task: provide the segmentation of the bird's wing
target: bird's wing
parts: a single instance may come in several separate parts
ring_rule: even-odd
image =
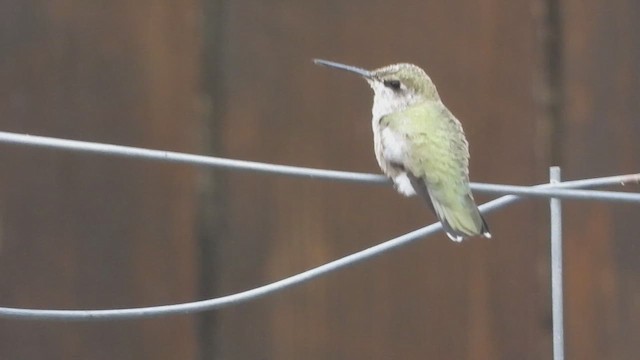
[[[450,238],[460,242],[465,236],[480,235],[491,237],[488,228],[477,208],[470,191],[468,171],[469,159],[468,145],[460,123],[442,103],[438,101],[421,103],[383,119],[382,127],[387,127],[392,134],[388,138],[401,139],[406,151],[397,153],[405,154],[399,159],[415,191],[429,202]]]
[[[408,150],[402,160],[402,166],[412,175],[423,180],[432,191],[438,191],[445,184],[453,185],[455,181],[457,186],[446,186],[450,191],[459,192],[450,196],[456,197],[468,191],[468,173],[469,155],[468,144],[466,140],[460,123],[440,101],[429,101],[410,107],[403,111],[388,115],[383,118],[381,125],[390,129],[397,135],[405,139]]]

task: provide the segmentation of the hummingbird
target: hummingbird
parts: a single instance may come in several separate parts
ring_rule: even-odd
[[[433,82],[423,69],[413,64],[401,63],[370,70],[325,60],[315,59],[316,64],[357,74],[366,80],[374,91],[372,122],[375,157],[383,173],[391,179],[396,190],[404,196],[418,195],[424,199],[440,221],[448,237],[458,243],[467,237],[476,236],[491,237],[488,226],[478,209],[471,192],[469,178],[469,149],[461,123],[443,103]]]

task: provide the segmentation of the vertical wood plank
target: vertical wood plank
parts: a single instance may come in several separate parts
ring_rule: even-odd
[[[579,1],[567,0],[562,2],[564,18],[564,69],[566,122],[561,126],[563,165],[566,178],[578,178],[636,172],[640,163],[640,146],[637,139],[640,134],[638,115],[640,111],[640,36],[638,30],[637,16],[640,12],[640,3],[631,0],[602,3],[595,1]],[[640,316],[640,266],[637,240],[640,229],[637,219],[640,213],[637,206],[614,204],[569,204],[567,208],[566,251],[567,357],[585,359],[635,359],[640,350],[637,340],[640,328],[637,320]],[[637,185],[628,190],[638,191]]]
[[[371,68],[405,60],[424,66],[439,87],[443,99],[464,124],[472,149],[472,178],[477,181],[527,184],[546,180],[546,164],[537,143],[538,100],[534,95],[534,77],[538,74],[536,25],[530,1],[491,1],[479,2],[328,2],[311,4],[297,1],[228,3],[226,41],[220,66],[224,74],[221,79],[226,95],[220,130],[225,140],[221,153],[226,156],[297,165],[377,172],[372,152],[370,121],[371,94],[363,80],[313,66],[310,59],[321,57]],[[221,312],[217,317],[218,358],[339,359],[364,358],[370,359],[417,358],[493,359],[498,358],[537,359],[550,354],[547,273],[539,270],[546,263],[547,243],[538,235],[547,216],[530,203],[488,217],[496,239],[489,241],[475,239],[457,246],[441,235],[280,294]],[[435,220],[420,201],[400,198],[393,189],[228,173],[226,236],[218,245],[217,294],[226,294],[276,280],[375,244]]]
[[[189,167],[18,147],[2,146],[0,153],[0,291],[0,301],[4,306],[46,308],[115,308],[173,303],[193,299],[197,294],[197,260],[195,231],[196,173]],[[31,1],[3,1],[0,6],[0,125],[3,130],[78,139],[197,152],[199,141],[200,116],[197,102],[199,58],[197,2],[139,2]],[[199,356],[197,333],[193,317],[129,322],[76,324],[6,321],[0,322],[0,359],[115,359],[170,358],[193,359]]]

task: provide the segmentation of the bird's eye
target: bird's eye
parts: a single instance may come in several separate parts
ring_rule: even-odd
[[[401,82],[398,80],[386,80],[383,82],[385,86],[394,90],[399,90],[401,87]]]

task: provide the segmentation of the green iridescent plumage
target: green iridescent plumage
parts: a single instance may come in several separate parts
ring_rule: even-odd
[[[395,64],[371,71],[342,64],[321,60],[315,60],[319,64],[352,72],[365,78],[374,91],[374,97],[372,125],[374,137],[374,147],[376,158],[383,172],[392,179],[397,190],[405,196],[419,195],[425,199],[437,215],[449,237],[455,241],[462,241],[465,237],[478,235],[490,238],[491,234],[473,199],[469,184],[469,155],[468,144],[460,123],[442,102],[432,81],[422,69],[412,64]]]
[[[382,117],[379,124],[383,128],[389,128],[405,137],[408,144],[409,152],[420,156],[407,156],[401,165],[407,173],[416,193],[427,200],[434,211],[443,224],[448,234],[455,238],[488,233],[488,228],[477,209],[471,194],[468,173],[469,156],[468,145],[460,123],[440,101],[428,100]]]

